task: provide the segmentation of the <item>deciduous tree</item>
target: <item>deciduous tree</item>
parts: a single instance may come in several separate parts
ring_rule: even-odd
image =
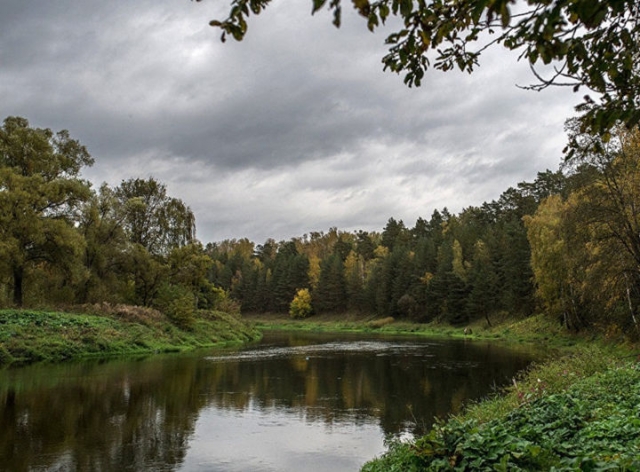
[[[580,143],[580,153],[576,154],[577,172],[581,186],[574,191],[574,212],[581,226],[588,229],[590,238],[584,252],[590,255],[586,283],[598,280],[597,284],[602,287],[616,287],[617,294],[609,292],[608,296],[612,299],[624,300],[624,305],[628,305],[631,319],[637,328],[637,308],[640,297],[640,132],[637,128],[632,130],[618,129],[611,139],[606,141],[596,136],[574,135],[575,140]],[[595,279],[594,274],[603,276]],[[587,177],[580,178],[580,174]]]
[[[559,195],[553,195],[543,201],[534,215],[525,217],[525,221],[531,246],[531,262],[537,286],[537,295],[543,303],[547,313],[562,319],[564,325],[571,329],[580,329],[584,324],[579,306],[580,295],[577,291],[576,268],[575,259],[571,254],[570,235],[567,230],[566,217],[570,211],[571,205],[563,200]]]
[[[78,285],[76,299],[81,303],[105,301],[116,302],[121,298],[123,281],[121,271],[122,255],[126,248],[126,240],[122,224],[123,215],[116,214],[116,201],[113,190],[107,184],[103,184],[100,188],[82,207],[78,226],[78,230],[85,240],[85,248],[81,257],[86,273],[84,280]]]
[[[305,288],[297,291],[290,305],[289,313],[292,318],[305,318],[309,316],[312,312],[312,299],[309,290]]]
[[[81,168],[92,164],[93,160],[85,147],[71,137],[67,131],[53,132],[49,129],[32,128],[26,119],[18,117],[7,117],[0,129],[0,255],[11,274],[13,282],[13,302],[17,305],[23,304],[25,271],[29,266],[40,262],[62,267],[76,261],[84,245],[84,241],[74,226],[77,221],[79,205],[90,196],[90,185],[80,178]]]
[[[140,245],[152,254],[157,255],[166,255],[174,248],[186,245],[194,241],[195,237],[195,218],[191,210],[179,199],[168,196],[165,185],[152,178],[144,179],[137,178],[124,181],[115,190],[115,195],[119,203],[118,210],[123,217],[123,225],[128,238],[132,243]]]

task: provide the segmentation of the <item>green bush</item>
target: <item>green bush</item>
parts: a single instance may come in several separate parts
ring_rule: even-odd
[[[168,317],[171,322],[179,328],[185,330],[192,330],[196,321],[196,302],[195,297],[191,291],[184,287],[177,285],[165,285],[160,291],[157,301],[158,308]]]
[[[185,294],[173,300],[172,300],[168,307],[167,314],[173,324],[182,329],[189,330],[193,329],[196,321],[195,313],[196,311],[194,307],[195,299],[192,294]]]
[[[200,291],[198,295],[198,308],[205,310],[213,310],[220,311],[232,314],[240,314],[241,306],[238,302],[230,297],[228,292],[221,288],[217,287],[210,283],[206,283],[200,287]]]
[[[312,312],[312,301],[310,293],[308,289],[299,289],[296,294],[290,305],[289,313],[292,318],[305,318],[309,316]]]

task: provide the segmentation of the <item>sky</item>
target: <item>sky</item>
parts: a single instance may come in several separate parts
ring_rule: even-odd
[[[96,163],[82,172],[97,188],[102,182],[115,186],[125,179],[153,177],[166,185],[169,195],[183,200],[196,215],[197,238],[204,243],[247,237],[258,244],[269,238],[283,240],[334,227],[346,231],[381,231],[391,216],[411,228],[419,216],[428,219],[435,209],[447,208],[452,212],[498,198],[508,187],[534,179],[538,171],[557,170],[565,143],[564,120],[575,115],[574,107],[581,99],[567,87],[535,92],[516,87],[534,81],[528,65],[503,49],[489,49],[475,73],[428,71],[421,87],[407,88],[401,76],[384,70],[381,61],[387,50],[384,40],[391,28],[369,33],[363,20],[345,4],[342,28],[334,28],[328,10],[311,15],[311,0],[275,0],[260,16],[250,18],[248,35],[242,42],[220,41],[220,31],[209,26],[209,20],[226,18],[229,0],[109,0],[2,0],[0,7],[0,117],[23,116],[34,126],[67,131],[87,147]]]

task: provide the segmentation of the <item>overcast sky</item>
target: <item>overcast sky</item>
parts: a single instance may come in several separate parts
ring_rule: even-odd
[[[87,147],[97,163],[83,174],[98,186],[102,181],[117,186],[123,179],[152,176],[167,185],[170,195],[182,199],[196,214],[198,238],[204,243],[246,237],[260,244],[270,237],[280,240],[337,227],[342,230],[381,230],[390,216],[404,221],[407,226],[446,206],[453,212],[497,198],[508,187],[536,177],[536,172],[559,167],[565,140],[563,124],[581,98],[565,88],[536,93],[516,88],[533,80],[527,65],[503,50],[490,51],[474,74],[430,71],[420,88],[406,88],[402,77],[382,70],[381,59],[386,52],[384,31],[369,33],[363,20],[345,8],[342,29],[334,29],[328,11],[311,16],[311,0],[276,0],[261,16],[252,18],[245,41],[220,43],[220,32],[208,25],[209,20],[226,18],[228,0],[205,0],[200,3],[183,0],[1,0],[0,11],[0,120],[13,114],[27,118],[33,126],[67,130]]]

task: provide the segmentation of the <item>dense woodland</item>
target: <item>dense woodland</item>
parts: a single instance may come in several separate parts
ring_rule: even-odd
[[[85,148],[66,133],[30,127],[25,118],[8,117],[0,130],[0,306],[51,306],[109,302],[156,307],[187,328],[199,309],[215,308],[229,311],[290,313],[294,317],[357,312],[426,322],[436,320],[461,325],[481,319],[489,324],[497,313],[526,316],[541,310],[573,330],[602,326],[612,332],[637,332],[637,309],[640,299],[640,132],[621,129],[605,139],[579,133],[578,126],[569,126],[573,155],[559,170],[540,172],[536,179],[505,190],[498,199],[451,214],[445,207],[417,220],[412,227],[391,217],[380,232],[330,230],[306,234],[287,241],[268,240],[260,245],[243,238],[202,245],[195,237],[195,216],[185,203],[168,195],[165,186],[153,178],[124,180],[117,188],[105,184],[96,189],[81,178],[81,170],[94,162]]]

